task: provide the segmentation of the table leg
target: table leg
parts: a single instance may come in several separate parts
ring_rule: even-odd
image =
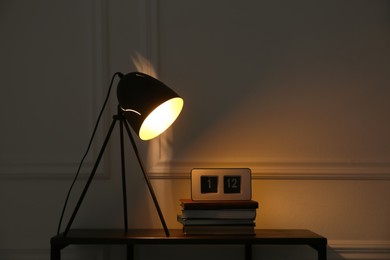
[[[317,251],[318,259],[319,260],[327,260],[327,245],[326,243],[324,244],[319,244],[321,245],[316,244],[314,245],[310,245],[311,247]]]
[[[134,245],[132,244],[127,244],[127,260],[133,260],[134,258]]]
[[[251,260],[252,258],[252,245],[250,244],[245,244],[245,260]]]
[[[320,248],[318,248],[318,260],[326,260],[327,258],[327,247],[326,245]]]
[[[61,260],[61,254],[60,250],[61,251],[59,247],[51,245],[51,258],[49,259],[54,260]]]

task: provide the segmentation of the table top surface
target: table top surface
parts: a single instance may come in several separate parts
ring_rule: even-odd
[[[209,243],[229,243],[278,244],[312,244],[316,243],[321,244],[327,243],[327,239],[320,235],[309,230],[301,229],[259,229],[255,230],[255,235],[185,235],[181,229],[169,229],[170,235],[168,238],[162,229],[130,229],[126,231],[118,229],[71,229],[65,238],[62,234],[52,237],[51,244],[118,244],[123,243],[146,244],[172,244],[176,243],[180,244]]]

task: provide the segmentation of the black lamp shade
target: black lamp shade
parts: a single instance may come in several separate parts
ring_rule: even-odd
[[[175,121],[183,106],[183,99],[175,92],[163,83],[160,81],[146,74],[138,72],[134,72],[124,75],[119,81],[117,89],[117,95],[119,106],[124,113],[126,119],[134,130],[142,140],[149,140],[159,135],[163,132]]]

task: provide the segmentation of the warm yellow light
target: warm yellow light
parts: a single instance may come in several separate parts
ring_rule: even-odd
[[[165,102],[159,106],[148,115],[141,126],[139,132],[139,137],[143,140],[149,140],[159,135],[165,131],[176,119],[180,113],[182,109],[183,105],[183,99],[179,97],[176,97]]]

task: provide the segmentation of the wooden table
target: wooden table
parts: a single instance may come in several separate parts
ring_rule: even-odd
[[[252,245],[307,245],[315,249],[318,254],[318,260],[326,260],[327,256],[327,239],[309,230],[283,229],[256,230],[256,234],[251,236],[233,235],[198,235],[194,236],[184,235],[181,229],[174,229],[170,230],[170,236],[166,237],[164,231],[159,229],[131,229],[126,232],[122,230],[86,229],[75,229],[69,231],[66,237],[61,234],[51,238],[51,260],[61,260],[61,250],[69,245],[97,245],[101,244],[108,245],[118,245],[122,244],[127,246],[127,260],[134,259],[134,245],[151,244],[156,244],[161,245],[165,244],[176,245],[188,244],[193,245],[200,245],[215,244],[224,245],[228,244],[245,245],[245,259],[248,260],[252,259]]]

